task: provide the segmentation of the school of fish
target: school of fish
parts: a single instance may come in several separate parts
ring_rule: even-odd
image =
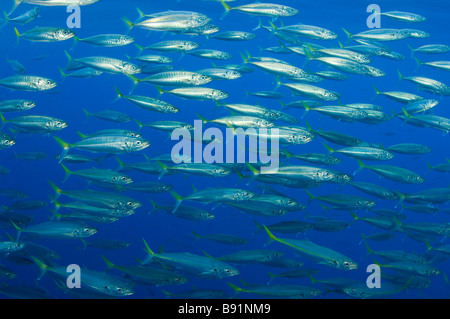
[[[392,298],[412,290],[426,295],[430,285],[448,287],[445,265],[450,255],[449,188],[450,157],[434,156],[430,162],[420,159],[436,151],[424,143],[392,137],[390,146],[380,142],[381,132],[394,121],[412,134],[424,135],[437,131],[441,153],[447,151],[450,122],[447,109],[450,86],[426,75],[430,67],[448,77],[450,45],[434,42],[422,28],[429,20],[415,12],[392,11],[379,13],[388,27],[390,20],[405,28],[341,29],[329,30],[320,26],[295,23],[309,14],[296,0],[281,4],[228,0],[200,1],[193,12],[189,1],[181,0],[165,11],[155,11],[150,3],[142,2],[134,17],[124,16],[116,22],[124,29],[122,34],[99,34],[93,29],[48,25],[47,7],[81,6],[83,12],[109,3],[105,0],[11,0],[1,20],[1,35],[14,35],[18,42],[2,44],[19,48],[32,41],[36,59],[25,63],[9,55],[0,77],[0,296],[11,298],[55,298],[54,290],[67,298],[213,298]],[[179,154],[176,164],[170,153],[170,135],[176,128],[194,132],[194,119],[209,127],[227,128],[239,136],[239,128],[255,128],[254,139],[276,127],[280,151],[280,167],[263,171],[264,163],[198,163],[188,154]],[[60,96],[66,87],[79,92],[73,98],[84,102],[76,111],[85,123],[71,117],[53,116],[50,108],[38,102],[41,95],[60,107],[67,102]],[[81,267],[81,289],[70,289],[66,284],[68,263],[58,261],[60,255],[70,253],[96,261],[97,267]],[[20,189],[29,182],[11,172],[9,166],[32,167],[47,176],[37,188],[46,195],[37,199]],[[339,85],[355,77],[368,86],[363,101],[338,91]],[[383,69],[372,66],[384,58],[397,62],[414,58],[418,70]],[[382,288],[368,288],[366,267],[372,263],[381,268]],[[76,89],[80,82],[109,86],[109,91],[92,98]],[[39,53],[40,47],[54,50],[67,64],[54,63]],[[192,142],[205,146],[222,145],[226,142],[206,136]],[[360,138],[360,127],[379,128],[370,140]],[[48,71],[37,74],[27,71],[42,60],[47,61]],[[255,29],[241,29],[234,19],[252,19]],[[153,232],[163,232],[174,241],[166,245],[153,236]],[[184,62],[189,56],[205,66],[198,70]],[[425,222],[411,222],[409,215],[427,216]],[[402,44],[403,52],[394,52],[389,45],[394,42]],[[414,42],[416,38],[429,40],[429,44],[418,47]],[[322,117],[335,123],[331,130],[321,123]],[[201,9],[202,5],[215,8],[214,17]],[[120,233],[131,231],[133,240],[123,240]],[[239,45],[239,55],[227,51],[228,47]],[[356,232],[358,240],[349,242],[345,236]],[[419,244],[420,251],[410,249],[407,241]],[[388,89],[390,78],[399,83],[395,89]],[[219,222],[226,219],[233,227],[221,228]],[[418,165],[431,173],[426,176],[417,172]],[[126,47],[127,54],[117,54],[114,48]],[[405,82],[412,83],[418,91],[406,90]],[[271,48],[254,45],[264,43],[279,43]],[[60,78],[51,77],[50,67],[60,73]],[[105,95],[111,98],[102,102],[100,112],[96,105]],[[30,143],[27,153],[14,151]],[[46,154],[48,147],[59,150],[58,154]],[[199,280],[204,286],[192,288],[193,280]],[[251,277],[252,268],[265,276]],[[153,145],[161,143],[169,146],[165,151]],[[51,155],[50,165],[38,164]],[[376,249],[378,244],[386,244],[392,249]],[[59,243],[64,249],[52,250],[53,243]],[[231,92],[227,83],[238,83]],[[375,78],[387,79],[374,86]],[[166,217],[165,225],[155,222]],[[263,89],[254,92],[255,83]],[[22,278],[24,268],[30,275]],[[401,162],[388,162],[401,157]]]

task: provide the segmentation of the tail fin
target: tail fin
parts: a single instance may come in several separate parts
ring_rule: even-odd
[[[114,88],[116,92],[117,96],[112,102],[112,103],[115,102],[120,99],[123,98],[123,95],[117,87],[114,87]]]
[[[354,170],[356,171],[352,174],[355,175],[364,168],[368,167],[361,161],[362,160],[356,159],[358,163],[359,166],[357,170]]]
[[[333,153],[336,151],[325,143],[322,143],[327,150],[328,152]]]
[[[17,232],[16,242],[17,241],[18,241],[22,232],[22,229],[13,222],[14,221],[10,219],[11,224],[13,225]]]
[[[219,0],[224,8],[225,10],[225,11],[221,17],[220,20],[221,18],[221,20],[225,18],[228,13],[232,8],[226,3],[222,0]]]
[[[107,266],[107,270],[109,270],[115,268],[115,265],[105,257],[102,255],[100,255],[100,256],[106,264]]]
[[[8,14],[8,16],[12,14],[15,10],[22,2],[22,0],[12,0],[14,1],[13,6],[11,9],[11,10]]]
[[[21,35],[16,27],[14,29],[16,36],[17,40],[16,38],[16,45],[18,45]]]
[[[60,163],[61,166],[66,174],[66,175],[63,181],[64,182],[70,177],[72,173],[64,164]]]
[[[62,153],[60,155],[59,162],[57,163],[61,163],[67,154],[70,148],[70,144],[64,141],[60,138],[56,136],[52,136],[63,149]]]
[[[2,129],[5,124],[6,120],[1,112],[0,113],[0,130]]]
[[[414,59],[416,62],[417,63],[417,67],[415,71],[417,71],[419,68],[421,64],[423,64],[423,62],[422,62],[416,57],[414,57]]]
[[[176,199],[176,203],[173,210],[172,210],[171,214],[174,214],[181,204],[184,198],[178,194],[174,191],[170,191],[171,195]]]
[[[145,260],[140,264],[145,264],[152,260],[152,259],[155,254],[150,248],[144,238],[143,240],[145,247],[145,249],[144,249],[147,253],[149,255],[146,260]]]
[[[345,33],[346,34],[348,39],[351,39],[353,35],[354,34],[352,34],[345,29],[343,27],[342,29]]]
[[[129,32],[134,28],[135,24],[128,19],[127,17],[123,17],[122,20],[126,25],[127,27],[127,32]]]
[[[33,256],[29,256],[40,269],[41,271],[41,273],[37,280],[40,280],[44,275],[49,268],[44,262]]]
[[[56,200],[63,192],[59,187],[55,185],[52,181],[48,180],[49,183],[54,191],[55,191],[56,195],[54,200]]]

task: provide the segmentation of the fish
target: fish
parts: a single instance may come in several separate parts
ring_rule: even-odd
[[[31,115],[21,116],[13,118],[8,120],[0,113],[0,117],[1,121],[0,125],[2,126],[6,123],[9,123],[19,130],[19,132],[34,134],[40,134],[38,133],[46,134],[60,131],[69,125],[63,120],[56,118],[47,116]]]
[[[149,147],[150,143],[146,140],[142,138],[133,137],[117,135],[107,135],[101,136],[89,137],[75,143],[70,144],[55,136],[53,137],[63,149],[60,158],[60,162],[67,155],[70,149],[78,149],[100,153],[123,154],[142,150]]]
[[[357,159],[360,169],[367,168],[379,175],[384,177],[401,183],[412,184],[421,184],[425,182],[425,178],[416,173],[404,168],[390,165],[377,165],[369,166]]]
[[[16,99],[14,100],[6,100],[0,101],[0,113],[9,112],[15,112],[26,111],[30,110],[35,107],[37,103],[36,102],[31,100]]]
[[[287,17],[296,15],[298,12],[298,10],[294,8],[288,6],[276,4],[266,3],[261,3],[257,2],[236,7],[230,7],[225,1],[221,0],[221,3],[225,9],[226,13],[231,10],[234,10],[248,14],[260,16],[281,17]]]
[[[136,40],[128,35],[116,34],[102,34],[98,35],[85,38],[79,38],[75,35],[74,38],[75,43],[82,42],[97,46],[104,47],[118,47],[127,45],[132,43]]]
[[[304,254],[313,258],[317,259],[319,263],[328,266],[341,270],[354,270],[358,268],[358,264],[346,256],[338,252],[331,249],[314,243],[308,240],[298,240],[283,238],[279,238],[273,235],[267,227],[264,224],[263,226],[271,240],[276,241],[300,253]]]
[[[208,257],[187,253],[155,253],[152,251],[144,240],[144,242],[148,255],[147,259],[142,264],[146,264],[154,260],[156,260],[168,265],[179,268],[183,273],[190,274],[203,278],[220,279],[235,276],[240,273],[240,271],[224,262]]]
[[[0,79],[0,86],[8,88],[12,90],[35,91],[45,91],[50,90],[54,88],[58,85],[55,81],[50,79],[38,76],[26,75],[18,75],[9,77]]]
[[[53,27],[36,27],[21,34],[20,34],[16,27],[14,28],[17,39],[23,38],[30,41],[35,42],[56,42],[65,41],[74,37],[75,33],[68,29]]]

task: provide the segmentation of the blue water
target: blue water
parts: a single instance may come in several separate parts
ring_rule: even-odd
[[[74,263],[92,270],[103,271],[107,268],[100,256],[104,255],[114,263],[132,265],[145,258],[143,237],[154,251],[189,253],[201,255],[205,252],[215,257],[242,250],[271,248],[284,252],[286,257],[295,258],[318,270],[317,279],[344,277],[365,283],[368,275],[365,268],[376,261],[384,264],[382,258],[369,254],[361,243],[361,234],[369,235],[383,231],[362,221],[354,221],[349,211],[323,210],[319,201],[312,201],[304,211],[292,212],[280,217],[265,217],[249,215],[227,206],[203,205],[194,201],[187,204],[210,210],[217,217],[211,221],[188,221],[160,211],[152,213],[149,198],[163,205],[174,205],[175,201],[169,193],[148,194],[135,192],[125,192],[143,204],[134,214],[111,224],[95,224],[99,231],[91,239],[120,239],[130,243],[129,247],[119,250],[83,249],[80,240],[30,239],[55,251],[61,256],[54,264],[64,266]],[[165,93],[159,98],[181,109],[178,114],[163,114],[144,110],[123,99],[114,103],[116,87],[128,94],[133,84],[125,75],[105,74],[95,78],[81,79],[66,77],[63,82],[57,67],[65,68],[67,61],[64,51],[68,50],[74,58],[101,55],[122,59],[127,55],[136,56],[139,50],[133,45],[113,48],[102,48],[79,42],[74,48],[73,40],[56,43],[34,43],[21,38],[16,46],[15,26],[21,33],[36,26],[51,26],[66,27],[67,12],[65,7],[40,7],[40,17],[25,26],[9,23],[0,32],[1,54],[0,79],[15,73],[6,62],[7,57],[21,62],[29,74],[47,77],[61,82],[53,93],[16,91],[0,88],[0,100],[20,98],[34,100],[38,105],[25,114],[53,116],[67,121],[68,127],[55,134],[70,144],[79,140],[78,131],[87,134],[103,129],[116,128],[139,130],[134,121],[120,124],[84,116],[83,107],[92,113],[108,109],[120,111],[144,123],[160,120],[178,120],[192,124],[198,113],[208,119],[226,116],[229,112],[216,106],[213,102],[182,99]],[[198,42],[201,48],[224,50],[234,56],[229,61],[213,61],[179,53],[160,53],[174,58],[173,69],[193,71],[211,67],[211,62],[221,65],[242,63],[241,52],[248,51],[254,56],[270,56],[312,71],[329,70],[325,65],[313,60],[305,66],[305,58],[295,54],[276,54],[258,49],[279,46],[278,40],[263,29],[252,31],[258,24],[258,17],[232,11],[222,19],[224,11],[220,3],[212,1],[137,1],[103,0],[81,9],[82,28],[74,30],[79,38],[105,33],[126,33],[127,29],[121,18],[137,19],[136,6],[146,13],[174,10],[196,11],[207,15],[220,31],[235,30],[254,32],[256,39],[240,42],[224,41],[210,38],[133,29],[130,33],[142,47],[167,39],[185,39]],[[448,98],[418,90],[415,84],[398,80],[397,69],[405,76],[424,76],[450,84],[449,73],[424,66],[416,70],[416,62],[411,58],[408,44],[415,48],[427,44],[449,44],[447,24],[449,3],[434,1],[378,1],[382,11],[402,11],[420,14],[428,19],[424,22],[412,24],[381,18],[382,27],[420,29],[431,34],[430,38],[385,42],[392,50],[405,56],[405,60],[393,60],[374,56],[370,65],[385,71],[387,76],[378,78],[350,75],[347,81],[322,80],[317,86],[341,93],[341,103],[374,103],[383,107],[383,111],[388,114],[401,111],[402,104],[381,96],[374,97],[373,84],[382,91],[404,91],[440,101],[431,113],[449,118]],[[385,163],[367,162],[400,166],[418,173],[426,179],[425,184],[415,185],[403,184],[382,178],[367,169],[355,175],[354,180],[371,182],[403,193],[412,193],[427,189],[449,186],[448,174],[427,169],[427,163],[434,165],[445,162],[450,156],[448,150],[448,136],[435,129],[414,127],[395,118],[381,124],[346,123],[310,111],[304,118],[302,109],[284,109],[301,120],[299,126],[305,126],[305,119],[316,129],[343,132],[368,142],[385,146],[409,142],[427,145],[433,152],[421,156],[396,154],[394,158]],[[0,187],[20,190],[28,195],[27,199],[49,201],[54,194],[48,182],[52,181],[64,190],[105,189],[88,183],[78,176],[72,176],[64,183],[64,173],[54,156],[60,154],[61,148],[52,137],[35,134],[17,134],[15,146],[0,151],[0,164],[10,170],[9,174],[0,176]],[[266,246],[268,237],[263,230],[258,232],[253,220],[269,225],[280,221],[309,220],[306,215],[321,216],[351,222],[350,227],[340,232],[309,231],[300,235],[278,234],[282,238],[307,239],[340,252],[352,258],[360,266],[357,270],[343,271],[316,264],[277,242]],[[328,41],[310,40],[311,43],[337,48],[339,42],[357,44],[348,40],[342,28],[354,34],[367,30],[367,1],[295,1],[282,3],[300,10],[296,16],[274,19],[276,25],[306,24],[323,27],[338,33],[338,39]],[[167,298],[162,290],[174,293],[194,289],[219,289],[231,296],[235,293],[226,283],[266,284],[270,279],[268,272],[280,273],[288,269],[256,264],[236,264],[239,276],[220,279],[200,279],[189,275],[189,282],[183,285],[154,287],[137,284],[133,295],[126,298]],[[244,89],[251,92],[275,89],[275,76],[255,68],[254,72],[231,81],[214,81],[205,86],[229,92],[226,103],[260,104],[269,108],[281,109],[280,101],[245,95]],[[236,174],[221,178],[178,175],[162,176],[161,182],[171,184],[177,193],[186,196],[196,189],[211,187],[241,187],[261,194],[263,183],[242,181]],[[119,155],[121,161],[128,163],[144,161],[144,154],[151,157],[169,153],[175,144],[165,132],[144,128],[140,131],[152,144],[142,152]],[[425,289],[404,289],[386,296],[390,298],[449,298],[449,287],[443,275],[431,278],[431,286]],[[424,243],[409,238],[405,232],[395,232],[395,238],[382,242],[368,241],[373,250],[400,250],[411,253],[424,254],[427,249]],[[315,195],[339,193],[365,197],[375,201],[377,208],[401,209],[397,202],[382,200],[363,193],[348,185],[324,184],[310,190]],[[10,286],[21,285],[33,286],[40,272],[34,263],[27,265],[16,264],[1,258],[0,263],[17,273],[16,279],[0,281]],[[201,235],[224,233],[245,238],[249,243],[242,246],[233,246],[193,237],[192,230]],[[407,223],[427,222],[440,223],[450,222],[449,215],[440,211],[432,215],[405,211]],[[52,277],[46,274],[37,284],[52,298],[69,298],[73,296],[57,288]],[[286,147],[293,153],[326,152],[320,137],[308,144]],[[306,205],[309,197],[304,190],[272,185],[268,185]],[[100,163],[68,164],[71,170],[95,167],[114,169],[119,167],[113,156]],[[46,207],[25,213],[33,218],[32,224],[49,221],[53,204]],[[353,158],[337,155],[343,162],[330,168],[351,174],[359,167]],[[30,151],[46,152],[47,158],[37,161],[26,161],[15,158],[15,154]],[[275,278],[270,284],[291,284],[311,286],[311,280],[307,278]],[[159,97],[154,86],[142,83],[135,89],[134,94]],[[136,181],[157,181],[159,177],[130,170],[129,174]],[[415,54],[423,61],[449,60],[450,54],[437,55]],[[349,297],[332,291],[327,293],[318,283],[314,285],[325,292],[316,298],[332,299]],[[292,96],[288,88],[280,87],[277,91],[284,95],[281,101],[285,103],[302,98]],[[442,259],[432,265],[447,274],[450,266],[444,254]],[[15,229],[6,224],[0,231],[1,240],[7,240],[7,234],[16,237]],[[12,15],[17,15],[31,9],[32,5],[22,4]],[[431,245],[448,244],[447,237],[436,237]],[[237,298],[260,298],[265,296],[241,292]],[[1,197],[1,204],[7,206],[13,204],[13,199]],[[285,164],[310,165],[291,158]],[[10,10],[10,3],[2,0],[1,10]],[[375,216],[372,212],[358,211],[359,216]],[[271,18],[262,16],[262,24],[267,25]],[[436,205],[441,209],[449,209],[448,203]],[[250,1],[230,2],[233,7]],[[100,154],[72,151],[94,157]],[[12,125],[6,124],[2,131],[8,132]],[[8,119],[20,114],[11,113],[4,116]],[[121,275],[121,271],[113,270],[109,274]],[[160,54],[147,50],[145,54]]]

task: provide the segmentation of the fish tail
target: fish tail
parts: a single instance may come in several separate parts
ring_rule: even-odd
[[[4,127],[6,120],[1,112],[0,113],[0,130]]]
[[[22,2],[24,0],[13,0],[13,6],[8,14],[9,15],[11,15],[15,10]]]
[[[144,18],[146,16],[144,12],[138,8],[136,8],[137,12],[138,12],[139,18],[140,19]]]
[[[134,28],[135,24],[130,20],[126,17],[122,17],[122,21],[126,24],[127,28],[128,33],[129,32]]]
[[[404,78],[399,69],[397,69],[397,73],[399,78],[399,82],[404,79]]]
[[[60,163],[60,164],[63,169],[65,173],[66,174],[64,179],[63,182],[65,182],[72,174],[72,173],[64,164]]]
[[[109,270],[115,268],[115,265],[109,260],[105,257],[105,256],[101,255],[100,256],[106,264],[107,266],[107,270]]]
[[[18,241],[22,232],[22,230],[19,226],[14,223],[12,219],[10,219],[10,221],[13,226],[16,230],[17,232],[16,241]]]
[[[41,270],[41,274],[39,276],[37,280],[40,280],[42,278],[49,268],[49,266],[44,263],[44,262],[37,258],[33,256],[29,256],[40,269]]]
[[[269,236],[269,240],[266,245],[270,244],[272,241],[277,240],[277,239],[264,224],[262,225],[264,229],[268,235]]]
[[[306,189],[305,190],[305,191],[309,197],[308,201],[307,205],[308,204],[316,198],[313,194]]]
[[[322,143],[327,150],[328,152],[333,153],[335,152],[335,150],[325,143]]]
[[[74,36],[73,39],[74,41],[72,46],[71,49],[72,50],[76,47],[80,40],[81,39],[76,36]]]
[[[134,119],[134,120],[139,127],[139,129],[143,129],[141,128],[145,125],[143,123],[136,119]]]
[[[258,23],[258,24],[254,29],[253,27],[253,31],[256,30],[261,29],[259,28],[263,27],[261,18],[259,18]],[[261,48],[260,49],[262,52]]]
[[[210,122],[211,121],[207,119],[199,114],[196,114],[198,118],[202,120],[202,124],[203,123],[205,124]]]
[[[63,79],[64,80],[67,75],[62,68],[58,67],[58,69]]]
[[[159,86],[157,86],[155,85],[156,88],[159,94],[159,96],[160,96],[166,92]]]
[[[76,132],[78,136],[79,136],[83,139],[84,139],[88,136],[78,131]]]
[[[196,239],[197,240],[201,238],[201,236],[195,232],[193,230],[192,233]]]
[[[119,169],[119,171],[128,165],[125,164],[125,163],[116,156],[117,157],[115,157],[119,165],[118,171]]]
[[[369,254],[373,254],[374,252],[369,246],[366,240],[364,239],[363,239],[366,249]]]
[[[158,177],[158,181],[159,180],[168,172],[169,167],[161,162],[160,161],[156,161],[158,165],[162,168],[162,171]]]
[[[73,61],[74,60],[72,56],[67,52],[67,50],[64,51],[64,52],[67,58],[69,63]]]
[[[8,13],[7,15],[6,11],[3,11],[4,19],[3,18],[4,22],[0,25],[0,29],[2,29],[8,24],[9,20]]]
[[[225,18],[230,10],[232,9],[229,5],[222,0],[219,0],[222,5],[223,6],[225,10],[223,14],[220,18],[221,20]]]
[[[422,64],[424,63],[420,61],[417,57],[413,57],[417,64],[417,67],[415,71],[417,71],[419,68],[421,64]]]
[[[52,200],[55,201],[62,193],[63,195],[63,191],[51,181],[49,179],[48,181],[49,183],[54,191],[55,191],[56,195],[54,199]]]
[[[133,83],[133,85],[130,91],[131,92],[133,92],[138,84],[140,83],[140,79],[139,79],[133,75],[129,74],[127,74],[127,76]]]
[[[342,29],[345,33],[346,34],[348,39],[352,39],[351,38],[353,35],[345,29],[343,27]]]
[[[151,203],[152,207],[151,211],[149,211],[149,214],[154,212],[154,211],[159,209],[159,207],[156,202],[151,199],[149,199],[150,203]]]
[[[63,149],[63,150],[60,156],[59,163],[61,163],[62,162],[64,158],[67,154],[70,148],[70,144],[64,141],[60,138],[56,136],[53,136],[53,137],[57,142]]]
[[[114,87],[115,91],[117,96],[116,97],[111,103],[113,103],[122,98],[123,98],[123,95],[120,90],[116,87]]]
[[[411,51],[411,58],[414,58],[414,48],[412,48],[408,43],[407,45],[408,47]]]
[[[241,51],[240,54],[242,58],[244,63],[249,63],[249,57],[245,56]]]
[[[354,171],[353,176],[360,172],[362,169],[367,167],[361,160],[357,159],[356,159],[358,163],[358,168]]]
[[[278,28],[272,21],[269,21],[269,23],[272,29],[270,32],[270,36],[273,36],[275,32]]]
[[[142,239],[144,243],[145,247],[144,249],[149,256],[148,257],[145,261],[141,262],[141,264],[144,264],[151,260],[155,254],[150,248],[145,240],[146,239]]]
[[[229,282],[226,283],[237,293],[244,291],[245,290]]]
[[[144,47],[138,44],[135,44],[135,45],[138,49],[139,50],[138,55],[140,55],[144,49]]]
[[[171,195],[176,199],[176,203],[173,210],[172,210],[171,214],[174,214],[181,204],[184,198],[178,194],[174,191],[170,191]]]
[[[91,115],[91,113],[90,113],[84,108],[82,109],[88,119]]]

